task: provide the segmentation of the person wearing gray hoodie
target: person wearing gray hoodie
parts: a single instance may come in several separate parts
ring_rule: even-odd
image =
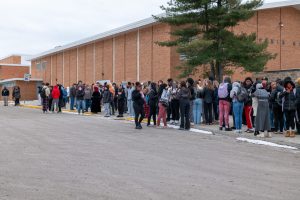
[[[236,130],[235,132],[240,134],[241,132],[242,134],[242,119],[244,106],[244,102],[240,101],[238,97],[238,95],[240,95],[242,88],[241,89],[241,84],[237,82],[234,82],[232,86],[232,89],[230,93],[230,96],[232,100],[233,104],[233,108],[234,118]]]
[[[91,107],[91,103],[92,93],[93,93],[91,87],[88,85],[86,85],[84,92],[85,107],[85,111],[88,112],[89,108]]]

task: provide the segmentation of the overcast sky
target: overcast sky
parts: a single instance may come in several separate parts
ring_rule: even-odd
[[[9,1],[0,0],[0,6],[1,10],[0,15],[0,58],[12,54],[29,54],[33,55],[49,49],[91,36],[133,22],[149,17],[153,14],[158,14],[162,12],[159,6],[165,4],[170,0],[7,0]],[[266,0],[266,2],[278,1],[280,0]]]

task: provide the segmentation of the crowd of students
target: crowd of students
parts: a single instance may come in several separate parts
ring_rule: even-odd
[[[78,114],[84,114],[85,112],[100,113],[104,107],[104,116],[109,117],[113,115],[118,111],[117,117],[124,117],[124,113],[128,113],[128,115],[134,117],[136,129],[142,129],[141,123],[146,117],[147,121],[147,126],[155,126],[159,128],[168,128],[167,124],[175,125],[179,125],[180,130],[189,130],[191,126],[203,124],[210,125],[215,124],[219,124],[220,131],[235,131],[235,133],[242,133],[242,128],[243,124],[247,126],[246,133],[254,133],[255,136],[270,137],[272,132],[278,134],[285,134],[286,137],[295,137],[296,132],[300,130],[299,120],[300,118],[300,78],[293,82],[291,78],[287,76],[284,80],[278,79],[273,82],[269,82],[267,78],[258,79],[254,82],[250,77],[246,78],[243,82],[231,82],[230,77],[225,77],[221,84],[214,80],[208,79],[194,81],[192,78],[179,82],[169,79],[165,84],[163,81],[142,83],[138,82],[134,83],[129,82],[121,85],[106,83],[104,85],[96,84],[91,85],[85,84],[81,81],[67,88],[59,84],[51,86],[47,83],[42,85],[39,89],[40,96],[44,113],[51,112],[55,112],[60,113],[69,102],[71,111],[77,109]],[[15,100],[15,105],[19,105],[20,93],[20,88],[16,86],[13,90],[13,96]],[[8,105],[9,90],[4,87],[2,94],[4,101],[4,106]],[[233,124],[230,124],[230,116],[232,116]]]

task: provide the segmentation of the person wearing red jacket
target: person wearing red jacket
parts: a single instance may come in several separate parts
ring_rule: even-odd
[[[58,85],[54,86],[54,87],[52,91],[52,98],[53,98],[51,107],[51,111],[54,112],[54,106],[56,106],[55,110],[58,111],[59,103],[60,91]]]

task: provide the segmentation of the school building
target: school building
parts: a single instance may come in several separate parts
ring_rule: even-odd
[[[180,64],[182,58],[176,51],[176,47],[162,47],[156,44],[157,41],[164,41],[172,39],[169,33],[174,29],[170,25],[158,23],[152,17],[144,20],[131,24],[88,38],[38,54],[31,58],[31,69],[32,77],[41,79],[52,84],[59,83],[68,86],[81,80],[90,84],[100,80],[108,80],[119,83],[123,81],[140,81],[142,82],[150,80],[156,81],[171,78],[176,79],[180,72],[175,68]],[[240,24],[232,29],[235,33],[256,33],[258,43],[266,39],[269,41],[268,51],[278,54],[276,59],[269,61],[263,73],[255,74],[244,73],[242,68],[236,69],[232,77],[234,79],[241,79],[246,76],[267,76],[273,79],[289,75],[295,78],[300,76],[300,0],[291,0],[272,3],[267,3],[255,11],[255,15],[249,20]],[[192,76],[196,78],[204,76],[203,70],[196,70]]]
[[[31,63],[27,61],[30,57],[26,55],[11,55],[3,58],[0,58],[0,92],[5,87],[9,89],[10,91],[10,98],[8,99],[12,100],[12,91],[14,86],[19,86],[21,91],[21,100],[36,100],[38,94],[37,87],[40,86],[43,80],[39,78],[35,78],[30,80],[31,81],[24,81],[24,75],[26,74],[30,74],[31,72]]]

